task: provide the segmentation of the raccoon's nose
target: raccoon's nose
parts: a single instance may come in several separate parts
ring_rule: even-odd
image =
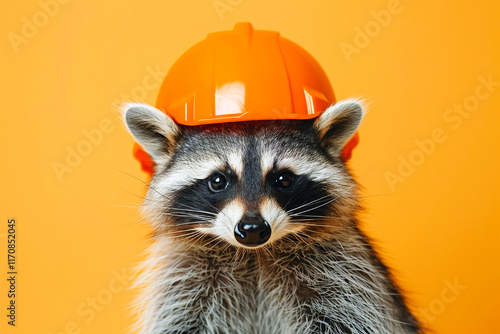
[[[271,227],[268,222],[263,219],[259,214],[253,213],[246,213],[243,217],[235,226],[234,234],[237,241],[242,244],[249,247],[256,246],[260,245],[268,241],[271,235]]]

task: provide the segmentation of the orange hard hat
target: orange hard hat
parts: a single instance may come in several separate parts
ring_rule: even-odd
[[[189,49],[173,64],[162,83],[156,102],[156,107],[166,113],[179,124],[190,126],[219,123],[242,121],[283,119],[308,119],[316,117],[330,105],[336,102],[333,90],[326,74],[319,64],[310,54],[297,44],[281,36],[278,32],[262,30],[254,30],[250,23],[237,23],[232,30],[208,34],[206,39],[198,43]],[[143,170],[152,174],[154,165],[147,154],[137,143],[134,147],[134,155],[141,163]],[[351,147],[347,155],[343,153],[344,159],[350,156]]]

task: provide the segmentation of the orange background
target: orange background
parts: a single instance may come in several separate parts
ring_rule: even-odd
[[[375,239],[384,258],[392,268],[420,318],[437,333],[498,333],[499,299],[499,269],[498,160],[500,86],[485,87],[478,78],[499,82],[500,12],[499,1],[401,1],[395,7],[388,1],[259,1],[251,0],[155,1],[72,1],[54,7],[54,0],[5,2],[0,28],[1,103],[0,139],[2,144],[0,208],[0,269],[1,333],[124,333],[133,322],[127,308],[135,295],[125,274],[139,261],[146,246],[147,226],[138,222],[137,207],[144,192],[145,176],[131,156],[132,140],[121,123],[115,104],[136,99],[153,105],[159,85],[150,72],[165,72],[183,51],[213,31],[231,29],[237,21],[251,21],[256,29],[276,30],[301,45],[317,58],[331,79],[338,99],[360,96],[371,104],[360,131],[362,144],[355,150],[351,166],[364,188],[364,230]],[[6,326],[6,225],[9,217],[17,218],[18,238],[18,315],[16,328]],[[72,166],[57,175],[53,166],[67,165],[68,150],[78,150],[86,155],[69,161]],[[391,186],[387,174],[398,174],[402,159],[418,165],[400,172],[405,175]],[[471,111],[467,117],[450,114],[448,109],[465,104]],[[390,9],[395,12],[381,24],[374,19]],[[348,45],[357,50],[349,56],[341,50]],[[426,142],[426,155],[415,142]],[[225,12],[218,13],[214,6],[225,4]],[[11,38],[23,38],[19,45],[12,44]],[[439,135],[432,146],[429,142],[436,131]],[[370,36],[363,38],[359,34],[367,28]],[[93,145],[85,138],[93,134]],[[29,22],[39,25],[28,29]]]

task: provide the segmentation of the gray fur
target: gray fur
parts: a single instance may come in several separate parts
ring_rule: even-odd
[[[178,133],[178,128],[173,120],[157,109],[147,105],[141,104],[127,104],[124,113],[125,123],[129,131],[145,150],[155,161],[160,157],[166,154],[170,154],[173,148],[172,144],[175,140]]]
[[[143,206],[144,215],[153,224],[155,232],[149,255],[137,284],[142,290],[138,303],[139,319],[137,326],[141,334],[219,333],[250,334],[338,333],[355,334],[420,333],[418,323],[408,310],[391,277],[366,238],[359,229],[356,216],[359,209],[357,186],[338,154],[361,120],[362,109],[350,101],[328,111],[311,125],[310,131],[295,130],[293,122],[280,129],[278,124],[243,125],[235,132],[221,127],[218,134],[179,128],[175,135],[170,137],[174,150],[168,150],[168,159],[156,159],[157,171],[150,184]],[[317,204],[329,208],[330,215],[294,222],[295,209],[286,210],[285,219],[273,222],[273,232],[280,236],[261,247],[250,249],[241,247],[220,229],[211,228],[225,213],[210,216],[194,207],[169,212],[178,191],[208,177],[212,171],[228,165],[239,175],[242,170],[242,158],[250,141],[255,145],[260,157],[259,168],[265,173],[273,168],[287,168],[298,174],[304,174],[328,189],[328,201]],[[192,216],[193,225],[175,226],[178,216]],[[240,217],[225,217],[224,224],[235,223]],[[329,131],[340,121],[344,122],[335,134]]]
[[[331,155],[338,156],[348,140],[356,131],[361,122],[363,115],[363,109],[359,101],[354,99],[349,99],[339,102],[326,109],[316,120],[314,126],[318,130],[322,144],[324,145]],[[333,133],[336,135],[329,135]]]

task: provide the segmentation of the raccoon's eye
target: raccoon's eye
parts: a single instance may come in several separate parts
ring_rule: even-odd
[[[291,172],[287,171],[281,171],[277,176],[275,182],[276,187],[283,190],[291,188],[293,184],[293,175]]]
[[[209,189],[213,192],[220,192],[226,189],[229,183],[228,182],[226,177],[223,173],[219,172],[215,172],[209,177],[208,182]]]

